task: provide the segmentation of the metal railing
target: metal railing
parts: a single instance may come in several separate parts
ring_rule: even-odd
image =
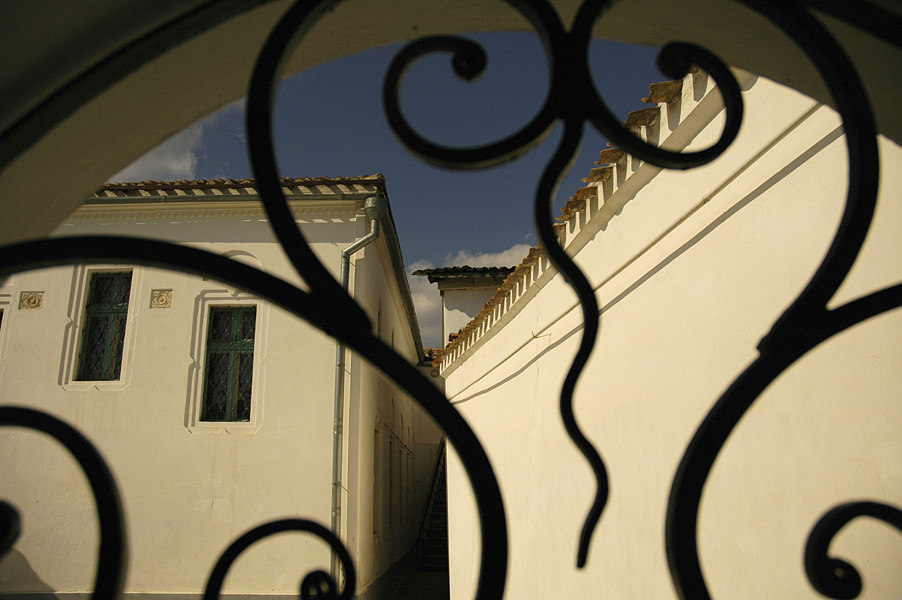
[[[428,530],[430,515],[432,514],[438,491],[441,486],[439,475],[444,476],[446,447],[445,440],[441,439],[431,477],[430,489],[423,508],[416,545],[416,556],[418,561],[422,560],[425,541]]]

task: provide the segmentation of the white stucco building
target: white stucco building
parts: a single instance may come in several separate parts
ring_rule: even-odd
[[[596,487],[589,467],[565,433],[558,410],[560,387],[580,340],[583,319],[574,294],[538,248],[515,270],[491,301],[444,351],[440,362],[448,398],[474,428],[495,467],[511,526],[507,598],[669,598],[675,596],[665,554],[665,521],[671,484],[690,439],[727,386],[756,358],[758,342],[812,277],[836,231],[849,182],[843,130],[835,111],[817,101],[765,79],[737,71],[745,103],[745,119],[737,141],[714,163],[686,171],[663,170],[632,158],[615,148],[602,151],[599,163],[565,209],[558,231],[560,242],[587,275],[600,305],[601,329],[592,358],[577,387],[574,406],[578,423],[606,461],[611,493],[583,572],[576,569],[577,540]],[[766,390],[732,432],[707,481],[698,520],[701,563],[713,598],[822,598],[807,582],[801,559],[808,535],[817,519],[834,505],[859,499],[902,505],[902,407],[897,398],[902,378],[902,316],[897,309],[874,317],[826,341],[803,357]],[[695,74],[652,90],[653,107],[635,115],[635,134],[674,150],[689,151],[710,146],[720,134],[725,116],[719,96],[708,77]],[[877,215],[858,259],[830,307],[896,283],[902,259],[898,242],[902,208],[895,198],[902,187],[902,152],[896,143],[880,137],[881,177]],[[896,598],[901,588],[899,532],[875,519],[856,519],[835,538],[830,551],[860,568],[868,599]],[[452,452],[448,461],[451,599],[473,598],[480,541],[469,483]]]
[[[331,522],[333,413],[336,365],[335,341],[286,312],[220,282],[161,269],[113,264],[52,268],[15,274],[0,285],[0,395],[4,404],[34,407],[73,424],[94,442],[109,463],[123,495],[130,565],[125,590],[128,596],[198,594],[221,550],[250,527],[283,516]],[[387,573],[413,546],[441,435],[406,396],[370,366],[349,352],[345,367],[341,537],[357,565],[359,597],[378,597]],[[59,597],[81,597],[92,589],[98,539],[94,501],[78,468],[58,444],[34,431],[7,431],[0,452],[0,495],[19,508],[26,526],[12,553],[0,563],[0,593],[57,593]],[[112,234],[152,237],[194,246],[234,259],[303,286],[273,238],[252,180],[107,185],[89,199],[57,230],[57,235]],[[386,193],[383,176],[340,179],[283,179],[282,184],[294,217],[323,263],[338,276],[340,252],[368,233],[363,201]],[[377,239],[350,257],[349,291],[371,319],[377,334],[414,364],[424,355],[389,211]],[[329,571],[329,547],[309,535],[284,535],[257,543],[231,570],[224,593],[261,597],[297,594],[298,573],[315,567]]]
[[[49,11],[44,3],[10,3],[4,14],[8,34],[0,37],[6,64],[0,75],[5,100],[0,109],[3,134],[0,138],[0,241],[6,243],[49,236],[92,189],[151,148],[210,112],[245,95],[251,68],[264,41],[291,3],[287,0],[271,2],[240,2],[226,6],[204,0],[157,0],[153,2],[84,3],[73,10],[61,3]],[[752,4],[722,0],[638,0],[612,3],[592,29],[592,36],[660,47],[673,40],[686,40],[711,50],[726,62],[790,85],[820,102],[834,103],[823,75],[806,53],[819,54],[819,44],[803,47],[798,39],[807,37],[801,28],[776,26],[781,12],[787,15],[802,14],[818,24],[837,44],[863,80],[842,95],[867,95],[882,139],[883,199],[898,189],[896,147],[902,136],[899,100],[902,95],[902,46],[898,42],[900,4],[882,1],[836,3],[796,1]],[[819,207],[803,212],[791,228],[775,213],[764,230],[776,246],[761,244],[763,253],[758,260],[745,260],[755,277],[742,279],[721,265],[734,255],[721,256],[716,245],[712,265],[726,272],[724,296],[757,309],[756,303],[762,300],[766,318],[744,320],[721,335],[709,331],[727,318],[721,305],[706,305],[707,311],[696,308],[690,301],[709,299],[717,281],[704,260],[696,260],[692,269],[646,271],[656,277],[633,277],[634,285],[601,300],[624,308],[627,296],[641,298],[636,292],[654,280],[676,279],[683,287],[666,288],[672,302],[653,304],[657,312],[633,310],[630,315],[640,326],[634,334],[652,339],[678,354],[685,352],[683,340],[692,339],[705,326],[704,342],[717,342],[716,366],[740,352],[722,340],[726,336],[746,354],[735,362],[749,361],[756,342],[778,311],[766,311],[790,295],[772,298],[781,288],[760,288],[759,270],[775,277],[795,268],[792,263],[814,234],[811,224],[825,218]],[[285,72],[293,72],[356,52],[400,40],[411,40],[432,32],[455,33],[537,29],[529,19],[501,3],[468,2],[452,3],[388,0],[384,2],[343,3],[325,14],[322,27],[311,28],[303,49],[292,53]],[[675,368],[651,376],[636,372],[654,352],[648,343],[629,355],[625,351],[640,345],[621,334],[625,345],[608,344],[603,356],[596,352],[595,362],[611,361],[609,372],[625,364],[638,380],[643,386],[616,396],[623,400],[607,408],[604,426],[593,426],[595,440],[622,423],[627,402],[659,417],[644,422],[640,437],[626,440],[643,455],[665,443],[669,454],[679,453],[691,426],[674,434],[671,407],[665,403],[648,404],[643,390],[652,378],[695,386],[702,371],[709,376],[707,363],[690,361],[701,354],[689,347],[686,357],[671,358],[666,364]],[[625,533],[616,538],[634,552],[590,556],[590,572],[580,576],[591,580],[597,567],[609,582],[608,573],[641,568],[641,577],[632,577],[632,586],[620,597],[643,597],[646,578],[659,583],[661,543],[652,543],[650,529],[660,533],[660,511],[656,508],[636,535],[650,542],[637,553]],[[871,288],[861,265],[883,261],[898,265],[898,216],[888,212],[894,205],[881,201],[878,223],[868,240],[868,253],[862,257],[840,295]],[[865,325],[874,342],[859,346],[860,354],[847,353],[827,368],[819,369],[815,381],[843,382],[861,369],[885,363],[885,356],[876,356],[875,348],[883,347],[887,356],[899,356],[889,345],[899,336],[883,328],[890,314]],[[854,469],[872,477],[876,464],[881,480],[899,481],[897,448],[892,434],[879,437],[869,456]],[[828,163],[789,196],[813,203],[810,192],[829,189],[831,199],[846,183],[838,174],[844,162]],[[728,551],[718,555],[761,585],[778,576],[759,569],[760,560],[744,565],[745,556]],[[575,574],[541,565],[550,575],[533,589],[544,597],[551,588],[556,596],[571,584]],[[603,227],[620,233],[609,238],[626,244],[628,223],[647,233],[646,224],[629,213],[642,202],[629,203],[626,210],[616,215],[621,224]],[[867,559],[866,585],[873,585],[882,573],[894,573],[897,555],[876,562],[872,556],[855,554]],[[585,4],[578,0],[550,0],[548,5],[568,25]],[[671,477],[676,460],[642,461],[638,474]],[[720,232],[736,232],[735,245],[753,244],[755,253],[762,239],[748,234],[758,228],[729,229],[717,222]],[[779,119],[783,106],[772,106],[771,115],[757,117],[755,124],[791,133]],[[518,503],[515,514],[528,520],[513,526],[519,544],[537,517]],[[690,415],[678,414],[679,421],[698,422],[711,403],[700,399],[712,390],[700,389],[695,401],[706,405]],[[673,234],[664,224],[647,241],[656,252],[667,252],[659,237]],[[882,412],[893,407],[887,400],[879,405],[877,420],[890,426],[899,422],[895,415]],[[642,267],[633,263],[646,254],[634,249],[621,265],[623,274]],[[622,435],[616,431],[603,450],[609,465]],[[784,553],[785,565],[798,565],[798,539],[793,539],[793,549]],[[795,464],[816,453],[803,446],[802,451],[782,461]],[[622,482],[615,496],[622,505],[634,500]],[[744,547],[768,548],[754,533],[743,540]],[[674,319],[704,313],[680,331]],[[747,517],[745,502],[736,502],[733,521]],[[843,492],[828,489],[822,507],[843,496]],[[695,182],[701,188],[716,192],[715,182],[727,183],[713,176],[710,182]],[[560,541],[566,555],[572,554],[571,530]],[[600,289],[622,273],[616,270],[594,285]],[[681,439],[675,443],[659,439],[662,428]],[[828,416],[799,409],[813,421],[826,421]],[[131,560],[130,576],[150,566]],[[611,520],[625,515],[608,511],[602,525],[611,528]],[[734,223],[740,213],[745,223],[750,205],[725,220]],[[790,426],[777,429],[785,439],[797,434]],[[731,586],[717,597],[734,597],[742,594]],[[754,435],[757,448],[768,447],[770,439]],[[871,494],[871,487],[854,487],[856,497]],[[856,389],[852,396],[857,403],[870,397]],[[667,263],[668,268],[691,254],[683,252]],[[776,485],[787,496],[793,496],[796,488]],[[820,455],[816,464],[827,467],[831,458]],[[697,279],[698,295],[685,288]],[[809,263],[814,266],[821,257],[822,246]],[[648,229],[654,229],[656,210],[649,218]],[[19,313],[9,309],[3,315],[14,319]],[[808,474],[801,468],[792,483]],[[26,298],[33,307],[39,297],[31,295]],[[759,467],[750,453],[748,467]],[[666,191],[669,199],[673,189],[684,190],[676,184]],[[740,183],[741,171],[734,171],[735,183]],[[760,588],[747,597],[763,597]],[[662,390],[669,399],[674,386]],[[514,557],[522,571],[522,554]],[[792,251],[773,257],[789,245]],[[842,448],[846,442],[839,438],[835,446]],[[764,411],[760,401],[753,412]],[[800,166],[781,164],[794,171]],[[355,26],[364,33],[352,35]],[[678,408],[692,413],[692,406]],[[801,157],[788,151],[790,159]],[[760,495],[756,488],[748,496]]]
[[[471,321],[495,295],[497,290],[512,271],[513,267],[448,267],[418,270],[413,272],[413,276],[426,276],[430,283],[436,283],[442,299],[442,337],[443,343],[449,342],[449,336],[454,335]]]

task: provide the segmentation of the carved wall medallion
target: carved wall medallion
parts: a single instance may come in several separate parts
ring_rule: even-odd
[[[44,291],[23,291],[20,295],[19,310],[35,310],[43,308],[43,301]]]
[[[151,299],[150,308],[154,309],[157,308],[171,308],[172,302],[172,289],[155,289],[151,291]]]

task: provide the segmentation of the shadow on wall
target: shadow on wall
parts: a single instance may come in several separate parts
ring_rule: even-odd
[[[26,557],[20,552],[13,549],[0,560],[0,597],[13,597],[18,593],[27,592],[29,597],[35,600],[58,600],[52,588],[44,582],[32,568]]]

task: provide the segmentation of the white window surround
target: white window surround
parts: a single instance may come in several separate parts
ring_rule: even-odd
[[[142,287],[143,269],[129,265],[110,265],[76,265],[73,269],[72,283],[67,313],[67,321],[64,332],[63,351],[59,383],[64,390],[76,392],[93,390],[108,391],[117,391],[127,388],[131,383],[132,370],[131,365],[134,356],[140,310],[139,299]],[[91,276],[96,273],[120,272],[131,271],[132,277],[120,376],[119,380],[109,381],[77,381],[78,363],[82,340],[82,331],[86,317],[86,304]]]
[[[258,430],[262,422],[265,374],[265,358],[269,311],[269,304],[245,292],[223,289],[201,291],[196,298],[191,337],[191,363],[188,374],[187,429],[194,433],[237,433],[252,434]],[[254,348],[253,373],[250,416],[248,421],[231,422],[200,421],[205,377],[205,365],[207,337],[211,307],[224,307],[257,306]]]
[[[379,432],[379,442],[378,446],[374,444],[374,495],[373,499],[374,507],[374,529],[373,534],[374,546],[379,546],[391,537],[385,535],[387,527],[387,516],[385,511],[388,501],[387,495],[386,480],[388,468],[386,460],[388,441],[391,435],[391,431],[377,412],[374,418],[374,430]]]
[[[9,337],[8,333],[14,319],[13,315],[15,311],[12,310],[13,304],[13,297],[12,293],[0,292],[0,311],[2,311],[2,319],[0,319],[0,383],[4,379],[2,378],[4,363],[8,353],[8,343]]]

